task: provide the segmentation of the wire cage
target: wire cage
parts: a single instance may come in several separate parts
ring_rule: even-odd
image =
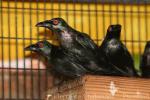
[[[150,31],[149,27],[150,19],[150,2],[147,0],[93,0],[28,0],[1,0],[0,3],[0,100],[43,100],[45,91],[52,86],[52,78],[48,71],[47,71],[42,59],[37,55],[33,55],[29,52],[25,52],[24,48],[30,44],[34,43],[40,40],[46,39],[53,43],[57,43],[57,39],[53,36],[51,32],[45,29],[34,27],[37,22],[56,17],[61,17],[67,21],[69,25],[78,30],[86,33],[90,35],[93,40],[99,45],[100,45],[105,35],[107,28],[110,24],[117,24],[117,23],[122,25],[121,39],[128,48],[130,52],[133,56],[135,61],[136,69],[139,69],[140,56],[143,52],[146,41],[150,39]]]

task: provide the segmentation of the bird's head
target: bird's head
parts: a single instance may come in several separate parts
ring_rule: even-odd
[[[55,32],[59,32],[65,30],[68,26],[68,24],[61,18],[54,18],[50,20],[47,20],[40,22],[36,24],[36,27],[44,27],[49,29]]]
[[[150,48],[150,41],[147,41],[146,46],[146,47]]]
[[[121,25],[119,24],[115,24],[117,25],[110,25],[107,30],[107,36],[112,38],[116,38],[120,39],[121,31]]]
[[[25,48],[26,51],[31,51],[36,52],[42,55],[46,55],[44,56],[50,55],[53,45],[47,41],[45,40],[41,41],[40,41],[34,44],[32,44]]]
[[[145,48],[146,52],[148,50],[149,53],[150,51],[150,41],[147,41]]]

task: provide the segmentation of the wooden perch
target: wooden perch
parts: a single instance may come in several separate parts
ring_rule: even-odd
[[[83,77],[75,80],[69,81],[57,87],[53,87],[53,88],[48,90],[47,95],[47,100],[150,100],[150,79],[135,78],[121,77],[102,76],[85,76]]]

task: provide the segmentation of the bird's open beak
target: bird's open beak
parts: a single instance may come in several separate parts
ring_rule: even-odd
[[[34,45],[30,45],[27,47],[23,49],[26,51],[37,51],[37,47]]]
[[[43,21],[36,24],[36,27],[41,27],[50,28],[52,26],[50,21],[46,20],[47,21]]]

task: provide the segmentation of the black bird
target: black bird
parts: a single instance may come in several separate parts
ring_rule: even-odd
[[[111,65],[113,69],[111,69],[117,72],[114,72],[120,76],[135,76],[137,75],[134,67],[134,62],[132,57],[126,47],[120,40],[121,29],[121,25],[117,24],[115,25],[111,25],[108,27],[106,36],[103,41],[99,49],[104,55],[104,56],[109,64]]]
[[[62,76],[67,79],[69,78],[70,79],[76,78],[82,76],[87,73],[87,70],[85,69],[84,68],[72,54],[67,52],[67,54],[64,49],[59,48],[59,47],[52,44],[45,40],[44,41],[40,41],[35,44],[33,44],[25,48],[25,50],[33,51],[36,52],[41,55],[45,57],[48,61],[48,65],[51,65],[52,67],[51,71],[56,75],[57,73],[57,76],[61,77]]]
[[[36,26],[39,27],[44,27],[49,29],[53,31],[57,36],[59,40],[60,44],[63,48],[76,49],[72,51],[79,53],[81,48],[82,46],[82,48],[95,51],[95,49],[99,48],[98,47],[90,37],[85,33],[80,32],[74,29],[70,26],[61,18],[52,18],[54,19],[44,21],[42,22],[37,23]]]
[[[74,29],[70,26],[61,18],[53,18],[53,19],[40,22],[35,25],[38,27],[44,27],[49,29],[53,32],[55,33],[58,38],[58,40],[60,43],[61,48],[65,49],[67,52],[71,52],[82,65],[85,68],[89,71],[94,74],[98,73],[99,74],[103,74],[107,72],[108,72],[105,66],[104,62],[102,62],[96,58],[98,54],[97,53],[98,47],[90,37],[90,36],[85,33],[80,32]]]
[[[150,41],[147,41],[144,52],[142,56],[141,61],[140,68],[142,72],[142,77],[145,77],[150,78]]]

